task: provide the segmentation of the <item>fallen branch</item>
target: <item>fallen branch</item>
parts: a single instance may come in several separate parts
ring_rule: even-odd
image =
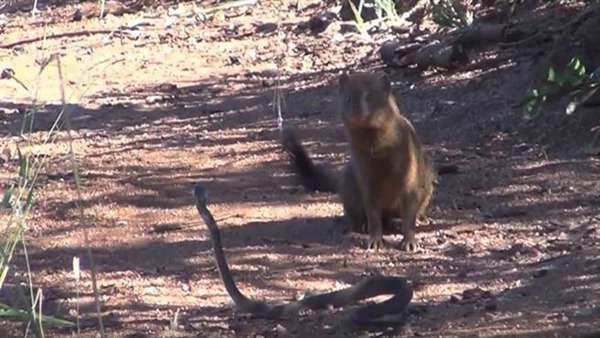
[[[398,41],[385,41],[381,47],[379,52],[382,60],[387,64],[392,65],[397,65],[400,59],[405,56],[418,50],[424,45],[418,42],[403,44]]]
[[[401,67],[415,64],[420,68],[436,67],[438,68],[451,69],[468,62],[468,55],[462,45],[458,44],[450,44],[437,41],[424,46],[418,50],[401,58],[396,65]]]
[[[383,61],[392,66],[403,67],[414,64],[420,68],[437,67],[435,68],[453,69],[460,67],[468,63],[469,59],[467,51],[472,48],[481,45],[509,41],[514,41],[519,39],[527,33],[522,30],[517,28],[510,27],[504,24],[485,24],[476,24],[457,31],[455,36],[445,41],[435,41],[426,45],[415,44],[415,43],[403,45],[399,42],[389,42],[383,45],[380,52]]]
[[[466,49],[484,44],[488,44],[492,43],[514,41],[526,34],[522,30],[502,24],[482,23],[484,24],[476,24],[468,27],[462,31],[456,40],[456,43],[463,45]]]

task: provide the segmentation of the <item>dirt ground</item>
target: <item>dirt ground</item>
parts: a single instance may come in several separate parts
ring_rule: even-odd
[[[82,169],[84,220],[79,217],[66,133],[60,133],[56,144],[24,149],[50,156],[47,168],[40,177],[33,214],[25,239],[35,286],[44,288],[44,313],[74,320],[76,305],[81,304],[83,336],[96,336],[97,329],[83,235],[87,228],[96,264],[106,330],[109,336],[273,337],[278,336],[582,336],[600,333],[600,160],[581,151],[593,137],[592,127],[600,125],[599,108],[583,108],[571,117],[549,110],[536,119],[524,120],[515,106],[529,84],[536,58],[513,48],[480,50],[473,60],[515,55],[491,66],[454,72],[387,69],[394,83],[394,92],[438,166],[453,166],[457,171],[440,175],[427,220],[419,225],[417,235],[423,249],[413,254],[397,250],[402,235],[386,235],[387,246],[377,253],[364,251],[366,237],[360,234],[342,235],[341,203],[332,194],[304,192],[293,177],[278,143],[277,114],[274,103],[275,88],[282,88],[284,125],[296,128],[312,154],[323,164],[338,170],[347,157],[345,136],[337,108],[336,76],[344,71],[382,69],[377,46],[392,33],[376,33],[372,41],[341,32],[336,22],[319,35],[303,30],[301,23],[331,7],[332,1],[305,0],[289,1],[260,0],[259,5],[221,12],[199,23],[167,6],[139,7],[125,14],[111,1],[105,22],[87,15],[98,13],[96,3],[43,7],[35,16],[22,12],[4,15],[0,33],[2,44],[69,32],[83,32],[0,48],[0,65],[11,68],[32,94],[10,80],[0,82],[0,150],[26,143],[20,133],[23,115],[35,94],[42,107],[27,138],[40,142],[60,110],[60,83],[55,61],[50,63],[37,80],[41,62],[52,53],[60,52],[69,109],[73,117],[74,144]],[[279,321],[252,318],[236,311],[219,278],[214,262],[208,233],[193,207],[192,185],[201,181],[209,193],[209,206],[221,226],[225,249],[235,278],[244,294],[277,302],[297,297],[302,291],[325,292],[348,286],[371,274],[407,276],[416,290],[408,314],[408,326],[397,332],[351,332],[337,326],[347,310],[313,311]],[[567,6],[545,6],[531,11],[524,19],[538,24],[549,18],[568,21],[577,11]],[[0,189],[6,189],[17,178],[17,160],[0,161]],[[18,248],[8,282],[27,281],[24,249]],[[85,270],[79,297],[72,273],[72,258],[80,257]],[[23,329],[18,323],[0,320],[0,336],[22,336]],[[73,329],[45,327],[47,336],[72,336]],[[191,3],[182,3],[177,11],[190,14]],[[83,20],[72,20],[78,7]]]

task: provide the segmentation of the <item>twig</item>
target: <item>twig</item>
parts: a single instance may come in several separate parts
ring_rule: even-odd
[[[6,69],[3,69],[0,75],[0,79],[11,79],[15,81],[19,84],[28,92],[30,92],[26,85],[15,76],[15,71],[9,68],[4,68]]]
[[[49,39],[54,39],[66,37],[73,37],[85,35],[108,34],[112,33],[115,30],[109,30],[103,29],[105,30],[87,30],[71,32],[65,32],[44,36],[40,36],[21,40],[0,45],[0,48],[5,49],[12,48],[18,46],[36,42]]]
[[[467,71],[471,71],[479,69],[487,69],[498,66],[502,63],[514,58],[519,55],[515,54],[501,56],[491,59],[485,59],[472,63],[466,65],[462,67],[458,68],[458,70],[463,72]]]
[[[105,0],[101,0],[100,15],[99,19],[100,18],[101,20],[104,16],[105,10]]]
[[[247,6],[256,4],[258,0],[237,0],[235,1],[230,1],[223,4],[214,5],[204,9],[199,10],[204,14],[208,14],[219,11],[233,8],[238,7]]]
[[[80,268],[79,257],[73,257],[73,270],[76,286],[76,319],[77,333],[78,337],[81,333],[80,318]]]
[[[277,80],[277,86],[274,91],[274,96],[273,100],[274,108],[277,112],[277,122],[278,128],[280,132],[283,130],[283,125],[284,121],[282,115],[282,104],[283,98],[281,93],[280,84],[280,75],[278,75]]]
[[[289,272],[291,271],[296,272],[304,272],[312,270],[319,268],[321,264],[311,264],[313,265],[309,265],[296,268],[291,268],[274,269],[269,271],[270,274],[279,274]]]
[[[211,6],[205,8],[201,8],[197,9],[195,4],[193,5],[193,9],[191,13],[184,13],[172,12],[167,15],[178,17],[187,17],[198,16],[204,18],[212,13],[229,9],[239,7],[255,5],[259,0],[235,0],[224,3]]]
[[[261,241],[262,240],[268,243],[275,244],[284,244],[288,245],[290,244],[289,240],[288,240],[281,238],[265,237],[261,237]]]

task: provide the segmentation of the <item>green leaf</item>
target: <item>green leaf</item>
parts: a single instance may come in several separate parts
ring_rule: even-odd
[[[363,5],[363,1],[359,4],[359,8],[358,10],[351,0],[349,2],[350,6],[352,11],[353,11],[355,18],[355,25],[358,30],[362,35],[367,36],[369,35],[366,26],[365,28],[365,23],[361,15],[362,5]]]
[[[579,58],[573,58],[570,63],[571,69],[572,69],[574,74],[580,77],[584,75],[585,73],[585,66],[581,61]]]
[[[18,155],[19,159],[19,176],[24,179],[28,178],[29,168],[29,164],[30,164],[28,159],[27,156],[21,153],[20,148],[17,148]]]
[[[33,198],[33,189],[31,189],[28,193],[24,209],[27,213],[30,210],[33,204],[34,199]]]
[[[539,98],[535,97],[537,98],[532,98],[527,101],[523,109],[523,113],[526,118],[532,118],[538,114],[541,109],[541,104],[546,100]]]
[[[9,271],[8,260],[4,260],[4,256],[3,259],[0,260],[0,289],[1,289],[4,282]],[[0,306],[0,311],[2,311],[2,309]],[[0,304],[1,306],[1,302]]]
[[[549,67],[548,71],[548,75],[547,80],[553,82],[555,81],[556,77],[555,71],[553,67]]]
[[[540,109],[541,111],[541,106],[539,102],[535,101],[532,101],[528,102],[524,109],[523,115],[524,113],[525,118],[530,119],[534,117],[539,114]]]
[[[0,317],[11,317],[19,319],[23,321],[27,320],[28,318],[27,314],[23,311],[18,310],[9,308],[7,309],[0,308]]]
[[[0,304],[0,317],[8,317],[15,318],[21,321],[27,322],[30,318],[29,313],[23,310],[11,307],[11,306],[1,303]],[[42,315],[42,321],[45,323],[56,326],[73,326],[76,325],[72,322],[55,317]]]
[[[580,103],[576,101],[570,101],[565,110],[565,112],[567,115],[571,115],[578,107]]]
[[[536,88],[532,88],[531,91],[531,95],[534,97],[538,97],[539,95],[539,90]]]
[[[42,316],[42,321],[48,324],[55,326],[75,326],[75,323],[62,319],[51,316]]]
[[[578,107],[584,103],[595,94],[600,88],[600,87],[593,87],[590,89],[584,89],[575,91],[570,94],[573,98],[569,103],[565,109],[565,114],[569,115],[573,114]]]
[[[571,61],[571,65],[573,69],[578,69],[580,67],[581,63],[579,59],[577,58],[573,58]]]

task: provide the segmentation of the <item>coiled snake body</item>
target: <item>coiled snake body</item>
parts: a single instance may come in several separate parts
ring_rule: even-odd
[[[209,230],[214,250],[215,258],[221,278],[228,293],[235,303],[243,312],[247,312],[259,317],[273,319],[297,313],[302,310],[310,309],[314,310],[325,309],[329,307],[341,307],[380,295],[393,295],[389,299],[380,303],[365,305],[352,312],[347,319],[347,324],[358,328],[377,327],[397,327],[404,323],[397,321],[381,320],[381,318],[388,315],[396,315],[405,311],[413,295],[412,289],[405,278],[378,276],[368,278],[348,288],[332,292],[307,297],[301,300],[288,302],[284,304],[274,305],[261,301],[250,299],[242,294],[235,284],[228,266],[222,247],[219,229],[213,217],[206,204],[207,200],[203,188],[197,182],[194,188],[197,210]]]

